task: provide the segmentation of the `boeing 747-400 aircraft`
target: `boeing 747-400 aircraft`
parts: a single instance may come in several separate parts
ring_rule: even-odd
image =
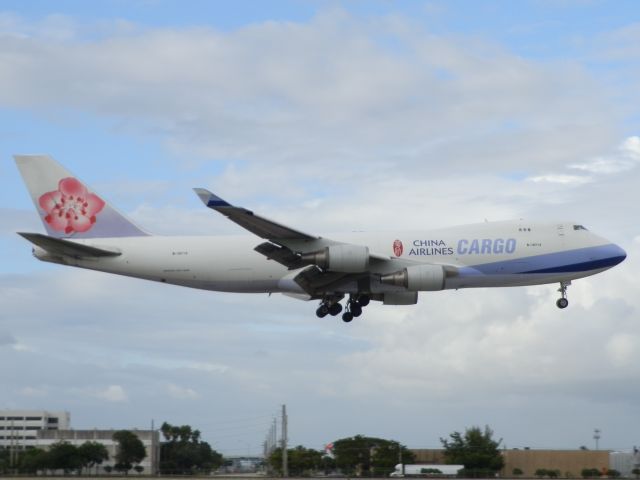
[[[350,233],[329,238],[303,232],[267,219],[244,208],[233,206],[204,188],[194,190],[206,206],[222,214],[254,235],[234,236],[158,236],[147,233],[109,205],[106,201],[50,157],[43,155],[16,155],[15,159],[47,233],[19,233],[34,245],[33,254],[40,260],[206,290],[247,293],[280,293],[307,300],[318,300],[317,317],[341,315],[345,323],[360,315],[372,299],[390,305],[417,304],[418,292],[481,287],[504,287],[559,283],[561,296],[557,301],[558,308],[568,307],[567,288],[572,280],[600,273],[622,262],[627,256],[623,249],[574,222],[529,222],[522,220],[483,223],[436,230],[421,230],[393,233]],[[345,308],[339,303],[346,297]]]

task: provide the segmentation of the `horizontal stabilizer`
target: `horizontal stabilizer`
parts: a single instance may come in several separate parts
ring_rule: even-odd
[[[108,250],[77,243],[72,241],[57,238],[37,233],[30,233],[18,232],[18,234],[37,246],[45,250],[49,253],[53,255],[69,256],[74,258],[81,257],[108,257],[121,255],[120,252]]]

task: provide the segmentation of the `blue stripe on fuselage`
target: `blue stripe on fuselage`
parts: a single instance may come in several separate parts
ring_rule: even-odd
[[[486,275],[561,273],[567,273],[582,272],[612,267],[623,261],[626,257],[626,252],[615,244],[604,245],[539,255],[477,265],[462,268],[460,272],[463,275],[477,275],[478,273]]]

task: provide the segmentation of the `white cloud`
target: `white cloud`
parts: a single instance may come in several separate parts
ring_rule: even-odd
[[[489,42],[434,35],[400,17],[363,22],[337,9],[317,16],[309,23],[268,22],[226,32],[205,28],[141,30],[87,40],[58,40],[36,37],[0,37],[0,45],[8,53],[0,67],[0,103],[19,108],[74,108],[120,119],[119,128],[136,133],[155,132],[186,161],[195,153],[209,159],[247,161],[261,167],[268,180],[273,172],[296,171],[297,182],[290,182],[294,188],[313,178],[320,182],[359,176],[362,172],[401,167],[414,173],[437,174],[461,167],[476,173],[507,164],[514,168],[542,168],[564,158],[566,162],[611,141],[610,116],[587,73],[574,65],[546,65],[522,59]],[[401,47],[402,55],[384,45],[389,37]],[[275,179],[269,180],[262,186],[273,191]]]
[[[228,371],[229,367],[225,365],[210,363],[206,363],[197,362],[193,363],[187,364],[187,368],[210,373],[224,373]]]
[[[636,136],[631,136],[624,140],[618,149],[617,154],[609,157],[595,159],[584,163],[572,164],[567,168],[581,170],[595,174],[612,174],[626,171],[637,167],[640,163],[640,137]]]
[[[43,387],[34,387],[29,386],[19,389],[18,394],[28,397],[44,397],[48,395],[48,390]]]
[[[626,366],[637,365],[640,360],[640,353],[638,350],[637,346],[640,341],[640,337],[623,333],[614,335],[610,338],[606,345],[606,349],[609,356],[614,367],[622,367]]]
[[[542,175],[531,177],[530,176],[529,180],[535,182],[543,182],[563,184],[570,185],[580,185],[594,181],[589,177],[572,175],[560,174],[545,174],[547,175]]]
[[[110,385],[106,387],[97,387],[73,388],[72,391],[75,394],[85,395],[89,397],[93,397],[104,401],[117,403],[122,402],[126,402],[128,398],[126,391],[121,385]]]
[[[200,395],[194,390],[190,388],[183,387],[173,384],[169,384],[167,387],[167,393],[173,398],[182,400],[185,399],[195,399],[200,398]]]

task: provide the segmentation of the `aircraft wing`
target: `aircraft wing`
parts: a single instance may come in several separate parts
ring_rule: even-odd
[[[263,255],[268,259],[276,261],[291,270],[302,270],[294,279],[309,295],[314,295],[319,291],[329,290],[335,286],[369,277],[371,266],[375,271],[387,273],[398,270],[404,266],[405,260],[390,257],[369,252],[367,247],[358,245],[352,246],[367,252],[369,267],[363,270],[334,270],[320,267],[313,259],[313,252],[321,251],[327,247],[343,245],[347,246],[352,245],[299,231],[255,214],[251,211],[241,207],[234,206],[204,188],[194,188],[195,192],[206,206],[220,213],[247,230],[268,241],[258,244],[254,250]]]
[[[194,190],[206,206],[224,215],[232,221],[249,231],[263,238],[271,240],[280,239],[287,239],[309,241],[316,240],[320,238],[291,228],[255,214],[251,211],[241,207],[233,206],[208,190],[201,188],[194,188]]]
[[[254,234],[269,241],[259,245],[254,249],[269,259],[277,261],[291,269],[298,268],[311,264],[308,262],[301,262],[298,254],[315,251],[331,245],[338,245],[344,243],[303,232],[268,219],[242,207],[233,206],[208,190],[201,188],[194,188],[195,192],[206,206],[224,215],[232,221]],[[369,253],[372,261],[388,261],[390,257],[373,253]]]

